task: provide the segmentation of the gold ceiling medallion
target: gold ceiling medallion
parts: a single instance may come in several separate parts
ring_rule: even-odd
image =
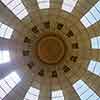
[[[47,64],[57,64],[64,58],[65,52],[66,51],[68,51],[64,49],[66,48],[64,41],[59,35],[55,34],[48,34],[50,35],[45,35],[40,38],[37,43],[37,50],[36,48],[38,58],[43,62]]]

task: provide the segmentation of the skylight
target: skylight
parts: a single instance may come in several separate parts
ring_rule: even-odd
[[[74,8],[78,0],[63,0],[62,9],[70,13],[70,11],[71,13]]]
[[[56,91],[52,91],[52,100],[64,100],[64,98],[62,90],[58,90]]]
[[[91,45],[93,49],[100,49],[100,36],[95,37],[91,38]]]
[[[86,13],[81,19],[81,21],[86,28],[87,28],[94,24],[98,21],[100,20],[100,0]]]
[[[88,71],[89,71],[99,76],[100,76],[100,62],[99,62],[92,60],[91,60],[88,66]]]
[[[10,55],[8,50],[0,50],[0,64],[1,64],[5,63],[10,62]]]
[[[99,100],[99,96],[97,96],[95,92],[86,85],[86,83],[81,80],[77,81],[73,86],[73,87],[77,93],[80,97],[81,100]]]
[[[24,100],[38,100],[40,92],[41,91],[35,88],[31,87],[30,88],[26,94]]]
[[[51,1],[48,0],[37,0],[39,8],[41,9],[45,9],[49,8],[50,4],[49,2]]]
[[[10,39],[13,32],[13,29],[6,25],[0,22],[0,37],[8,39]]]
[[[12,72],[12,73],[5,77],[4,79],[0,80],[0,100],[3,100],[4,97],[17,85],[21,80],[19,76],[18,76],[16,72]]]
[[[27,10],[26,9],[21,0],[0,0],[13,12],[16,16],[17,17],[21,20],[27,16],[28,14]]]

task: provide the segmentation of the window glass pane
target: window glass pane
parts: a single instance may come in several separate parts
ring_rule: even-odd
[[[0,87],[0,98],[3,99],[6,95],[6,94]]]
[[[63,4],[62,7],[62,9],[68,12],[71,12],[72,10],[70,6],[65,4]]]
[[[16,84],[17,86],[17,83],[15,84],[12,83],[11,76],[14,76],[12,75],[16,76],[14,74],[12,74],[16,72],[13,72],[7,76],[3,79],[1,80],[0,81],[0,98],[3,99],[15,86]],[[16,75],[18,77],[17,72]],[[17,77],[15,77],[15,78],[16,78]]]
[[[81,80],[77,81],[76,83],[73,84],[73,87],[79,96],[81,100],[97,100],[97,98],[100,98],[96,94],[92,89],[90,89],[85,82]],[[79,89],[76,89],[76,86],[78,85],[78,87],[80,87]],[[83,85],[80,85],[83,84]],[[76,84],[78,84],[76,85]],[[83,86],[81,87],[81,86]],[[79,91],[79,90],[81,90]],[[86,89],[85,88],[86,88]],[[80,92],[81,91],[81,92]],[[93,99],[92,99],[93,98]]]
[[[56,91],[52,91],[52,97],[56,97],[63,96],[63,92],[60,90]]]
[[[3,24],[2,24],[0,28],[0,37],[4,37],[5,31],[6,33],[7,26]]]
[[[100,17],[100,11],[99,13],[95,7],[94,6],[91,10],[91,12],[93,15],[94,17],[95,15],[96,21],[99,21]]]
[[[17,6],[13,11],[13,13],[17,15],[18,14],[22,11],[24,10],[24,8],[23,4],[21,4]]]
[[[1,0],[3,3],[7,5],[8,3],[12,1],[13,0]]]
[[[95,61],[91,60],[89,66],[88,67],[88,71],[89,71],[95,74],[100,76],[100,62]],[[94,64],[95,64],[95,65],[94,66]],[[93,67],[93,68],[92,69],[92,67]]]
[[[36,95],[40,95],[39,94],[40,91],[38,89],[30,87],[29,91],[28,92]]]
[[[40,92],[41,91],[35,88],[31,87],[30,88],[26,94],[24,100],[38,100]]]
[[[27,94],[25,97],[26,100],[28,99],[29,100],[38,100],[38,97],[30,94]]]
[[[97,61],[96,66],[94,72],[95,73],[98,75],[100,75],[100,63],[98,62]]]
[[[90,26],[91,25],[88,20],[87,20],[85,16],[81,18],[81,21],[82,23],[86,28]]]
[[[100,49],[100,36],[96,37],[91,39],[92,48],[96,49]]]
[[[10,39],[11,35],[12,36],[13,31],[14,30],[8,27],[4,36],[5,38]]]
[[[44,9],[49,8],[49,4],[47,3],[40,3],[39,5],[40,9]]]
[[[90,89],[87,90],[89,91],[87,91],[82,95],[81,96],[81,100],[88,100],[88,99],[93,93],[94,92]]]
[[[76,82],[73,86],[75,90],[76,90],[83,86],[84,84],[85,83],[81,80],[80,80]]]
[[[7,50],[0,50],[0,64],[6,63],[10,62],[10,58],[9,51]]]
[[[26,16],[28,15],[28,11],[27,13],[26,9],[25,9],[16,16],[21,20]]]
[[[98,1],[95,6],[98,10],[99,12],[100,10],[100,1]]]
[[[19,0],[14,0],[10,3],[9,4],[7,7],[11,10],[12,10],[20,4],[22,2]]]
[[[3,54],[1,50],[0,52],[0,64],[4,63],[3,62]]]
[[[70,13],[70,11],[71,13],[74,8],[78,0],[63,0],[62,9]]]
[[[100,48],[100,36],[97,37],[98,49]]]
[[[21,80],[19,76],[18,76],[16,72],[12,72],[10,76],[12,79],[16,84],[20,82]]]
[[[3,53],[3,61],[5,62],[9,62],[10,60],[10,56],[8,51],[6,50],[4,50]]]
[[[0,21],[0,26],[1,24],[0,29],[0,37],[7,38],[5,39],[10,39],[11,36],[13,32],[13,29],[4,24],[3,25]],[[9,33],[8,34],[8,32],[9,32]]]
[[[100,12],[98,12],[100,10],[100,0],[80,19],[83,24],[87,28],[96,23],[95,23],[100,20],[100,14],[99,14]],[[88,27],[87,26],[86,24],[84,24],[85,22],[83,21],[82,20],[84,17],[87,17],[88,20],[89,20],[89,22],[92,24],[88,25]],[[97,8],[97,9],[94,8]],[[98,11],[97,11],[98,8]],[[93,16],[95,16],[93,17]],[[95,17],[95,18],[94,18]],[[85,20],[86,21],[86,20]]]
[[[96,62],[92,60],[91,60],[88,66],[88,70],[92,72],[93,72],[96,65]]]
[[[86,15],[86,17],[92,25],[93,24],[97,21],[96,20],[91,13],[92,12],[88,12]]]
[[[88,99],[91,100],[98,100],[99,98],[95,93]]]
[[[98,48],[97,38],[92,38],[91,40],[92,48]]]
[[[11,88],[13,88],[17,85],[16,84],[11,78],[12,77],[7,76],[5,79],[5,80]]]
[[[56,91],[52,91],[52,100],[64,100],[64,98],[62,90],[58,90]]]
[[[84,92],[88,90],[88,87],[85,85],[84,85],[77,90],[79,96],[83,94]]]
[[[6,2],[9,2],[5,0],[5,2],[2,0],[3,3],[13,12],[16,16],[17,17],[21,20],[27,16],[28,14],[27,10],[26,9],[21,0],[13,0],[9,3]],[[19,15],[19,13],[22,11],[25,10],[23,13],[20,13],[24,15]],[[27,15],[26,13],[27,11]],[[26,14],[24,14],[24,13],[25,13]],[[23,17],[22,18],[22,16],[23,16]],[[21,18],[20,19],[20,17],[21,17]]]
[[[41,9],[45,9],[49,8],[50,5],[49,0],[37,0],[39,8]]]
[[[4,80],[1,80],[0,83],[0,85],[4,91],[8,94],[11,90],[11,89],[8,85]]]

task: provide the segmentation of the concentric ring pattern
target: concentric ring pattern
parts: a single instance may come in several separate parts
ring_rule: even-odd
[[[99,67],[100,61],[100,27],[99,29],[100,23],[100,0],[0,0],[0,76],[1,80],[0,81],[0,100],[99,100],[100,92],[99,87],[100,89],[100,65]]]

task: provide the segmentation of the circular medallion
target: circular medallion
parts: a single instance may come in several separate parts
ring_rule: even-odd
[[[55,35],[51,35],[49,36],[45,36],[41,38],[38,42],[37,48],[37,52],[39,59],[45,63],[50,64],[55,64],[60,62],[58,61],[62,61],[61,60],[64,56],[65,50],[64,41],[59,37]]]

